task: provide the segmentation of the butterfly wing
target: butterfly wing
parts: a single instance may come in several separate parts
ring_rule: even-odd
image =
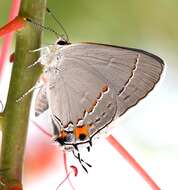
[[[90,66],[96,72],[98,76],[103,77],[112,86],[117,97],[117,115],[119,116],[126,112],[128,109],[136,104],[150,92],[158,81],[163,70],[164,64],[162,59],[157,56],[142,50],[123,47],[107,45],[91,43],[82,43],[70,45],[62,49],[61,53],[64,57],[68,57],[72,59],[80,60],[81,63],[89,68]]]
[[[75,132],[76,126],[84,125],[88,129],[89,137],[93,136],[110,123],[116,116],[120,116],[124,113],[131,107],[137,103],[151,91],[160,78],[164,65],[162,60],[157,56],[141,50],[122,47],[88,43],[80,43],[78,44],[66,45],[62,47],[57,55],[59,59],[54,59],[54,64],[49,66],[47,70],[48,82],[46,89],[49,107],[51,112],[53,124],[58,135],[62,128],[68,131],[68,136],[70,136],[70,140],[66,140],[72,144],[81,143],[77,140]],[[69,124],[73,124],[73,128],[69,128]],[[70,131],[72,131],[72,136]]]
[[[85,123],[90,124],[94,118],[89,119],[89,115],[94,115],[96,120],[98,118],[98,114],[93,114],[95,109],[102,109],[97,105],[99,104],[103,105],[103,109],[106,109],[107,122],[112,120],[116,112],[116,98],[112,89],[112,88],[109,89],[108,81],[93,68],[91,66],[84,63],[79,59],[69,56],[61,55],[60,66],[54,67],[50,69],[49,76],[48,98],[49,102],[49,106],[53,117],[57,118],[58,122],[60,122],[62,126],[67,126],[70,122],[77,126],[77,123],[85,118]],[[107,99],[112,105],[108,110],[105,108],[105,104],[101,104]]]
[[[35,116],[38,116],[42,113],[48,109],[48,102],[46,94],[46,86],[44,85],[39,91],[36,97],[35,104]]]

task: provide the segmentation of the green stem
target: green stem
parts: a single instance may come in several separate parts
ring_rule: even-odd
[[[0,185],[0,189],[11,189],[10,186],[12,187],[16,184],[21,184],[24,151],[26,140],[28,125],[28,119],[30,107],[31,99],[31,94],[25,97],[20,103],[16,103],[16,100],[31,88],[36,82],[41,71],[41,68],[37,66],[30,69],[26,68],[39,58],[39,53],[29,53],[29,50],[33,50],[39,48],[41,45],[41,31],[36,29],[33,25],[27,24],[24,29],[18,32],[16,39],[15,61],[13,67],[10,84],[6,107],[5,108],[4,116],[2,126],[3,136],[2,140],[1,163],[1,169],[8,169],[3,172],[4,179],[8,182],[8,188]],[[22,0],[21,3],[19,15],[25,17],[31,18],[37,22],[42,24],[44,19],[45,12],[46,6],[46,0]]]
[[[0,112],[0,130],[2,125],[2,124],[4,117],[4,113],[2,112]]]

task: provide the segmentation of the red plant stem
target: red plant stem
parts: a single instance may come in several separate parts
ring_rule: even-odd
[[[68,174],[67,161],[66,153],[67,152],[63,151],[63,156],[64,164],[66,175]],[[73,190],[75,190],[75,189],[69,177],[67,178],[70,185]]]
[[[66,176],[58,186],[56,189],[57,190],[58,190],[61,185],[68,179],[71,173],[68,173]]]
[[[1,80],[2,72],[6,58],[7,58],[8,50],[10,47],[13,35],[11,32],[10,34],[8,34],[4,37],[2,46],[1,50],[0,59],[0,78]],[[12,5],[11,7],[9,16],[8,21],[10,21],[14,19],[17,15],[19,11],[20,4],[20,0],[14,0],[12,1]]]
[[[24,27],[26,22],[26,18],[19,16],[16,17],[11,21],[1,28],[0,29],[0,37],[1,37],[10,33],[18,30],[19,29],[23,28]]]
[[[160,188],[147,173],[139,164],[129,153],[115,138],[111,135],[107,137],[108,142],[122,155],[135,170],[139,173],[150,186],[153,190],[160,190]]]
[[[78,169],[74,166],[69,166],[72,167],[70,168],[74,170],[68,173],[67,174],[66,176],[58,186],[56,189],[57,190],[58,190],[61,185],[68,179],[69,179],[69,177],[72,173],[73,172],[74,172],[74,176],[77,176],[78,172]]]

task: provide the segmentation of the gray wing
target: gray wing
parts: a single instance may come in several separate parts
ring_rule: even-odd
[[[146,52],[142,50],[122,47],[106,45],[90,43],[81,43],[77,44],[69,45],[61,49],[61,56],[66,57],[81,63],[81,67],[84,67],[88,70],[85,72],[90,72],[89,69],[93,71],[98,78],[100,78],[111,86],[116,94],[117,100],[117,115],[119,116],[126,112],[128,109],[136,104],[150,92],[158,81],[163,70],[164,65],[163,60],[156,56],[150,53]],[[85,84],[87,89],[89,88],[91,90],[96,87],[93,85],[92,87]],[[94,80],[90,83],[95,83],[96,81]],[[72,66],[75,67],[75,62]],[[79,83],[75,84],[79,86]],[[76,88],[79,90],[79,87]],[[80,73],[77,74],[80,75]]]
[[[112,88],[110,88],[107,79],[98,73],[95,69],[88,65],[83,63],[80,59],[74,57],[66,56],[61,55],[60,66],[50,68],[50,71],[48,75],[48,89],[47,93],[49,106],[52,114],[52,118],[57,118],[56,126],[66,126],[70,123],[77,125],[82,119],[85,124],[97,123],[95,127],[101,128],[101,122],[106,124],[112,121],[116,113],[117,107],[116,99],[115,94]],[[92,133],[96,131],[97,128],[94,128]],[[56,122],[56,120],[53,121]]]
[[[35,116],[39,116],[39,115],[48,109],[48,103],[46,91],[46,86],[43,86],[39,91],[36,98],[35,103]]]

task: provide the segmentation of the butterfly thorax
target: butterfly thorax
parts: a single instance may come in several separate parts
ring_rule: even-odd
[[[60,45],[54,44],[56,45],[50,45],[43,48],[41,52],[40,63],[46,67],[50,67],[60,63],[61,55],[60,56],[60,51],[63,47],[64,46]]]

